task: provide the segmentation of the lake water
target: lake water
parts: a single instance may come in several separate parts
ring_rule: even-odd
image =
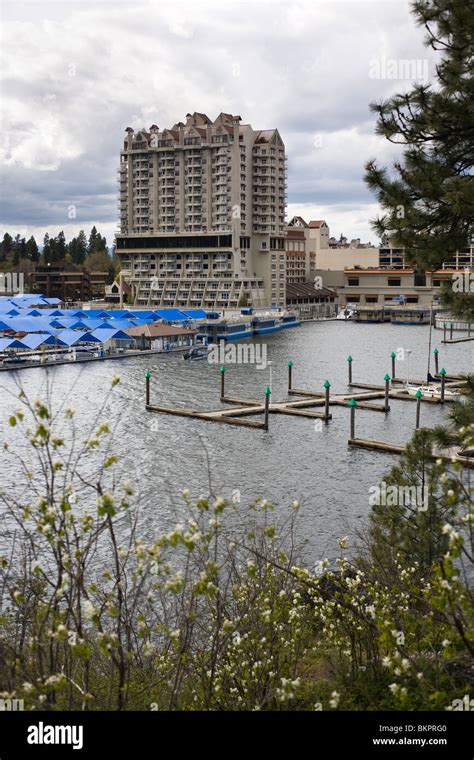
[[[274,502],[276,513],[285,515],[294,499],[302,503],[299,525],[300,536],[307,541],[305,553],[310,560],[337,556],[337,539],[363,528],[369,511],[369,488],[380,480],[397,459],[390,455],[348,447],[349,409],[341,407],[331,407],[333,417],[328,425],[317,425],[314,420],[283,415],[271,415],[269,432],[145,412],[144,405],[144,371],[152,371],[151,402],[205,410],[219,409],[220,374],[218,366],[204,361],[190,363],[177,354],[132,358],[126,360],[57,367],[46,374],[45,370],[30,369],[0,376],[0,413],[3,437],[15,435],[5,424],[12,410],[20,406],[15,398],[19,381],[29,397],[45,395],[47,379],[52,387],[54,405],[64,403],[75,408],[79,433],[88,435],[110,388],[112,375],[117,374],[122,378],[100,416],[116,425],[113,448],[120,457],[122,474],[137,483],[145,522],[150,532],[169,526],[183,513],[181,491],[188,487],[193,497],[210,492],[228,498],[237,489],[244,504],[260,495]],[[260,339],[267,347],[267,357],[272,363],[272,401],[287,399],[287,360],[293,360],[293,386],[320,391],[326,377],[331,383],[331,392],[347,392],[347,354],[353,355],[353,381],[383,384],[384,375],[391,372],[390,352],[402,348],[410,352],[408,366],[410,378],[426,377],[429,328],[383,324],[370,325],[338,322],[310,323]],[[415,421],[415,403],[392,400],[390,414],[360,410],[356,413],[356,436],[403,443],[411,437]],[[235,365],[226,367],[226,393],[244,398],[261,398],[270,378],[270,368],[259,370],[254,365]],[[453,374],[474,370],[474,342],[441,346],[442,332],[434,330],[432,346],[440,349],[440,364]],[[421,410],[421,424],[429,426],[442,422],[446,412],[439,406],[424,404]],[[0,470],[3,482],[16,483],[3,458]],[[397,376],[406,377],[407,359],[397,363]]]

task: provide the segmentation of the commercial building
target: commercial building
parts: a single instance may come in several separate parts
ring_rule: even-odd
[[[62,265],[37,266],[35,270],[26,275],[31,289],[41,292],[47,297],[59,298],[63,302],[82,302],[103,299],[108,276],[108,272],[92,272],[84,268],[73,271],[66,270]]]
[[[241,305],[263,306],[284,305],[286,276],[285,257],[286,160],[284,144],[277,129],[255,130],[248,124],[242,124],[240,116],[222,113],[212,122],[206,114],[195,112],[168,129],[161,129],[156,125],[136,131],[127,127],[119,168],[120,232],[117,236],[116,249],[121,261],[121,276],[131,288],[129,302],[141,306],[235,308]]]

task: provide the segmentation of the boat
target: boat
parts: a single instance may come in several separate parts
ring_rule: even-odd
[[[282,328],[282,324],[278,322],[276,318],[262,317],[257,316],[252,320],[253,333],[257,335],[264,334],[272,332],[280,331]]]
[[[301,323],[295,314],[290,313],[286,313],[281,315],[279,324],[281,329],[292,328],[300,325]]]
[[[195,346],[188,351],[183,354],[183,359],[185,360],[196,361],[200,360],[207,359],[209,352],[209,348],[206,346]]]
[[[381,323],[390,321],[391,315],[390,311],[382,306],[358,306],[353,317],[354,321],[359,322]]]
[[[346,306],[345,308],[340,311],[337,315],[336,319],[339,320],[343,320],[345,321],[353,319],[355,313],[355,309],[348,307],[350,306]]]
[[[206,339],[210,343],[229,340],[237,340],[245,338],[252,337],[253,333],[252,320],[242,318],[233,320],[225,318],[202,321],[197,324],[198,333],[196,337],[198,341]]]
[[[431,398],[441,398],[441,387],[437,386],[427,386],[421,385],[419,386],[410,384],[406,384],[402,387],[407,391],[409,395],[414,396],[420,391],[424,397]],[[461,395],[460,391],[456,389],[451,389],[445,388],[444,393],[444,397],[447,399],[459,399]]]

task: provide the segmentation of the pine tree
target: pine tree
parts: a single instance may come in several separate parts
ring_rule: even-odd
[[[12,250],[13,244],[13,238],[9,233],[5,232],[2,241],[0,245],[0,260],[5,261],[9,256]]]
[[[43,249],[42,254],[44,263],[47,265],[51,263],[51,251],[50,238],[47,232],[44,237],[43,244]]]
[[[366,183],[376,194],[384,213],[373,224],[379,236],[386,235],[397,245],[404,247],[409,261],[422,271],[437,268],[457,251],[465,249],[470,243],[474,228],[474,15],[471,4],[463,0],[418,0],[411,5],[417,24],[427,29],[426,45],[439,53],[433,84],[417,84],[408,92],[396,95],[384,102],[372,104],[371,108],[378,116],[376,132],[390,141],[404,146],[402,160],[394,164],[392,171],[379,167],[374,159],[366,165]],[[474,315],[474,294],[451,292],[450,305],[458,313]]]
[[[32,261],[33,263],[37,263],[39,260],[39,250],[34,236],[31,236],[26,243],[26,257]]]

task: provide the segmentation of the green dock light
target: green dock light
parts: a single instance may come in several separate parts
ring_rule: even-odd
[[[151,373],[152,372],[148,371],[145,373],[146,385],[146,406],[150,406],[150,385]]]
[[[445,398],[445,378],[447,373],[445,369],[446,368],[442,368],[439,373],[441,377],[441,399],[440,397],[441,402],[444,402]]]
[[[326,423],[328,422],[330,418],[329,411],[329,403],[330,389],[331,385],[329,381],[326,379],[323,384],[323,386],[325,389],[325,413],[324,418]]]
[[[392,374],[392,378],[395,378],[396,374],[395,366],[396,358],[396,352],[392,351],[391,354]]]
[[[350,436],[351,440],[355,440],[355,411],[357,403],[356,398],[351,398],[348,403],[350,410]]]
[[[291,360],[287,362],[288,370],[288,391],[290,394],[292,387],[292,371],[293,363]]]
[[[226,369],[224,365],[223,365],[221,366],[220,366],[219,370],[221,374],[221,387],[220,394],[221,400],[225,398],[225,375]]]
[[[439,349],[437,347],[436,349],[435,347],[434,352],[435,355],[439,353]]]
[[[416,409],[416,430],[418,430],[420,426],[420,414],[421,400],[423,395],[420,389],[418,389],[415,395],[417,400]]]
[[[352,366],[353,358],[350,354],[347,358],[348,366],[348,382],[350,386],[352,383]]]
[[[267,432],[268,431],[269,409],[269,403],[270,399],[271,391],[270,387],[266,387],[264,392],[265,396],[264,413],[264,428]]]
[[[384,410],[386,412],[390,411],[389,401],[389,397],[390,381],[391,379],[389,374],[387,373],[384,378],[385,384]]]

